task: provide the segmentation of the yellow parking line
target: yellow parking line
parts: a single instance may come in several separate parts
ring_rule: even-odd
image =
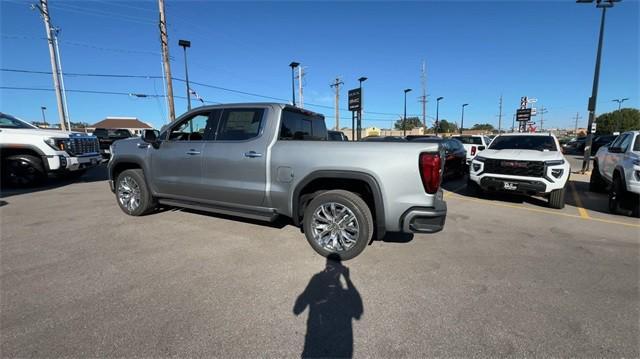
[[[550,214],[556,216],[561,216],[600,222],[637,228],[640,228],[640,224],[629,223],[617,221],[598,218],[590,217],[586,218],[578,215],[569,214],[551,210],[547,210],[536,208],[531,208],[522,206],[512,205],[504,203],[499,203],[488,201],[472,198],[465,197],[458,195],[454,195],[453,198],[468,201],[487,204],[493,206],[511,208],[524,210],[534,212]]]
[[[446,198],[459,191],[466,187],[466,184],[461,186],[460,187],[455,189],[451,191],[447,191],[443,196],[443,198]]]
[[[582,218],[589,219],[590,217],[586,209],[583,208],[583,205],[581,200],[575,188],[575,186],[573,182],[569,182],[571,188],[573,197],[576,204],[576,209],[577,207],[578,212]]]

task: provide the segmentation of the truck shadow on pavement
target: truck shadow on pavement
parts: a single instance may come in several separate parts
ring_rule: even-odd
[[[301,354],[301,358],[349,358],[353,356],[353,319],[359,320],[363,314],[364,310],[361,296],[351,280],[349,268],[343,265],[338,256],[329,256],[324,269],[313,276],[304,290],[296,299],[293,309],[293,314],[298,316],[309,307],[304,347]]]
[[[62,187],[76,183],[82,183],[104,181],[108,180],[108,173],[105,165],[100,165],[90,169],[80,176],[75,178],[62,176],[52,177],[48,178],[44,184],[39,186],[22,188],[6,186],[6,185],[0,182],[0,198],[5,198],[13,196],[49,190]]]

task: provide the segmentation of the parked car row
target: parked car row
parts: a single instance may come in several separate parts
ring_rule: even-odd
[[[585,149],[586,143],[586,137],[578,137],[580,138],[573,139],[562,145],[562,149],[563,153],[568,154],[574,154],[579,155],[583,154]],[[598,135],[593,138],[592,142],[591,151],[591,155],[595,155],[600,148],[607,145],[613,141],[617,136],[615,135]]]

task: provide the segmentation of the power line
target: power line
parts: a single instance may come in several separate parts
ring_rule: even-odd
[[[266,99],[288,103],[287,99],[239,90],[198,82],[190,81],[190,84],[194,84],[200,86],[213,89]],[[89,77],[116,78],[129,78],[152,79],[161,79],[163,76],[153,75],[142,75],[120,74],[83,73],[69,73],[65,72],[64,76]],[[0,71],[7,72],[49,75],[52,73],[48,71],[41,71],[17,69],[0,68]],[[376,112],[374,111],[367,111],[368,114],[387,116],[401,116],[397,113]],[[334,107],[326,105],[310,103],[306,103],[307,106],[328,109],[334,110]],[[180,78],[172,77],[173,80],[181,82],[186,82],[186,80]],[[348,113],[348,109],[341,109],[340,111],[344,113]],[[413,117],[420,116],[416,114],[408,114],[408,116]],[[395,121],[395,119],[385,119],[385,121]],[[433,119],[432,115],[426,117]]]

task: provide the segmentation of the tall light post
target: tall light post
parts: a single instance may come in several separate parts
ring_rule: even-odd
[[[613,99],[612,102],[617,102],[618,104],[618,112],[621,108],[621,106],[623,102],[629,99],[630,98],[623,98],[621,99]]]
[[[291,62],[289,65],[291,68],[292,92],[292,102],[293,106],[296,106],[295,93],[295,68],[296,68],[301,64],[297,62]]]
[[[178,41],[179,46],[183,47],[184,53],[185,76],[186,83],[187,97],[188,112],[189,111],[191,110],[191,102],[189,78],[188,74],[187,57],[187,48],[189,48],[191,44],[190,41],[186,40],[179,40],[179,43]]]
[[[443,97],[438,97],[437,100],[437,109],[436,114],[435,128],[434,130],[436,136],[438,134],[439,124],[439,102],[445,98]]]
[[[409,88],[404,90],[404,113],[402,125],[403,129],[403,136],[407,137],[406,136],[406,117],[407,119],[406,110],[406,105],[407,101],[406,100],[408,91],[409,92],[413,90]]]
[[[622,127],[623,119],[622,115],[620,112],[622,103],[630,98],[624,98],[620,99],[615,99],[611,101],[619,103],[618,104],[618,112],[617,117],[621,118],[620,119],[618,122],[618,129],[621,133],[622,129]]]
[[[368,79],[367,77],[362,77],[358,78],[359,83],[360,95],[360,106],[358,110],[357,131],[357,140],[361,140],[362,114],[363,102],[362,83]]]
[[[605,16],[607,8],[613,7],[614,3],[620,0],[595,0],[597,8],[601,8],[602,10],[596,59],[593,84],[592,90],[592,94],[588,102],[588,111],[589,113],[587,131],[587,139],[585,144],[585,148],[582,167],[582,173],[589,170],[591,150],[592,140],[593,136],[592,131],[592,126],[595,120],[595,115],[597,99],[600,69],[602,48],[605,22]],[[577,0],[576,3],[593,3],[594,0]]]
[[[459,130],[460,134],[462,134],[464,123],[464,111],[465,107],[469,105],[470,104],[462,104],[462,110],[461,121],[461,125]]]
[[[45,114],[45,110],[48,109],[44,106],[41,106],[42,115],[43,123],[45,127],[48,127],[46,120]]]

